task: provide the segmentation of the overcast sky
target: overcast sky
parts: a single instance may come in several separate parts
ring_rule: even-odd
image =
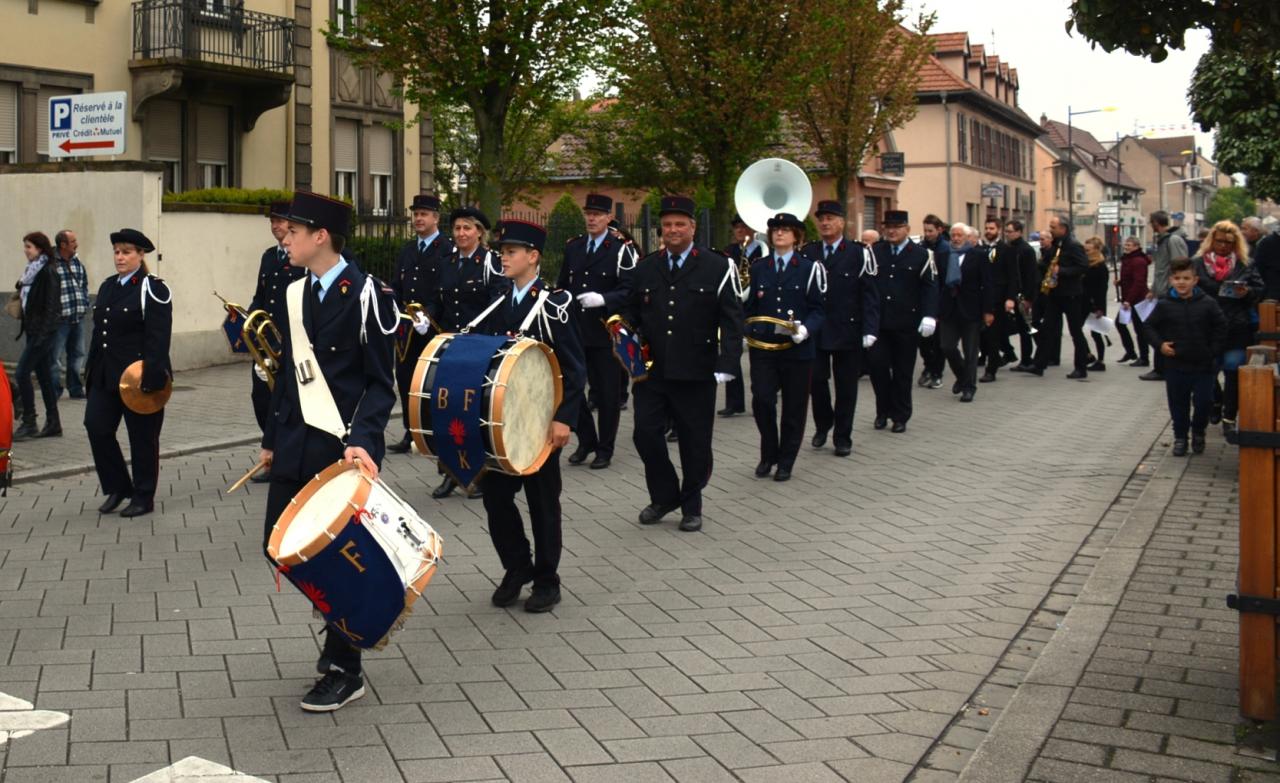
[[[1064,27],[1071,6],[1068,0],[1032,0],[1014,3],[1007,0],[914,0],[913,7],[938,13],[933,32],[968,31],[971,43],[983,45],[1019,71],[1019,102],[1024,111],[1038,122],[1041,112],[1058,121],[1066,121],[1068,105],[1075,111],[1115,106],[1117,111],[1074,117],[1073,125],[1086,129],[1103,141],[1127,134],[1150,132],[1154,137],[1176,136],[1194,132],[1205,154],[1212,154],[1212,135],[1200,133],[1191,122],[1185,94],[1195,65],[1208,46],[1208,35],[1201,30],[1188,34],[1186,51],[1174,51],[1160,64],[1122,52],[1107,53],[1091,46],[1077,31],[1068,37]]]

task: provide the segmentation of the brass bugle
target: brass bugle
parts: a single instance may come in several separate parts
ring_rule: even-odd
[[[401,363],[407,360],[414,327],[417,322],[419,315],[425,315],[433,331],[439,333],[443,331],[422,305],[416,302],[407,303],[404,311],[400,313],[399,318],[407,322],[406,334],[402,337],[397,336],[395,345],[397,358]]]
[[[246,319],[248,318],[249,314],[241,305],[229,301],[223,297],[216,291],[213,291],[213,295],[218,298],[229,312],[233,311],[237,314]]]
[[[774,325],[786,329],[794,334],[797,330],[795,322],[771,316],[754,316],[744,319],[744,326],[749,326],[755,324],[763,324]],[[788,349],[794,345],[793,341],[779,342],[766,342],[755,339],[748,334],[745,341],[750,347],[768,351],[778,351]]]
[[[263,372],[268,387],[273,390],[276,371],[279,367],[279,361],[282,353],[283,341],[282,335],[266,310],[256,310],[247,316],[242,331],[242,338],[253,360]]]

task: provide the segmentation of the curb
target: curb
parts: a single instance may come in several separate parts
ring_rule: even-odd
[[[96,468],[92,462],[83,464],[33,471],[34,472],[16,474],[11,486],[15,486],[64,477],[94,472]],[[160,459],[185,456],[197,453],[225,448],[255,444],[261,441],[261,435],[256,435],[220,441],[212,441],[176,449],[162,450],[159,456]]]

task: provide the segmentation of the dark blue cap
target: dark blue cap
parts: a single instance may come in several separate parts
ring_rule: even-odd
[[[777,213],[775,216],[769,219],[767,226],[769,230],[781,228],[794,228],[803,229],[804,225],[802,221],[792,213]]]
[[[522,220],[506,219],[500,223],[498,229],[499,233],[496,243],[499,247],[510,244],[528,247],[542,252],[546,238],[546,229],[539,225]]]
[[[817,215],[830,214],[842,217],[846,217],[846,211],[839,201],[833,200],[820,200],[814,213]]]
[[[669,195],[661,197],[659,217],[669,213],[684,214],[693,220],[695,217],[695,204],[692,198],[681,195]]]
[[[352,212],[352,206],[346,202],[309,192],[301,191],[295,194],[285,217],[288,221],[308,226],[313,229],[326,229],[330,234],[345,237],[350,236],[350,220]]]
[[[601,194],[591,193],[586,196],[583,209],[608,213],[612,210],[613,202],[612,197]]]
[[[908,212],[904,210],[886,210],[883,221],[883,225],[906,225],[910,223]]]
[[[110,234],[110,241],[112,245],[119,243],[125,243],[133,245],[140,250],[144,252],[151,252],[155,250],[153,243],[141,232],[135,229],[129,228],[124,228]]]
[[[451,213],[449,221],[451,225],[460,218],[470,218],[480,223],[486,230],[490,229],[491,225],[486,215],[478,208],[471,206],[467,206],[456,209]]]
[[[423,194],[414,195],[411,206],[411,210],[430,210],[438,212],[440,210],[441,204],[439,197],[433,194]]]

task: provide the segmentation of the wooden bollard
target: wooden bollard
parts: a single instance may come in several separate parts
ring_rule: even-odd
[[[1258,304],[1259,326],[1256,338],[1259,343],[1274,348],[1280,347],[1280,303],[1269,299]]]

